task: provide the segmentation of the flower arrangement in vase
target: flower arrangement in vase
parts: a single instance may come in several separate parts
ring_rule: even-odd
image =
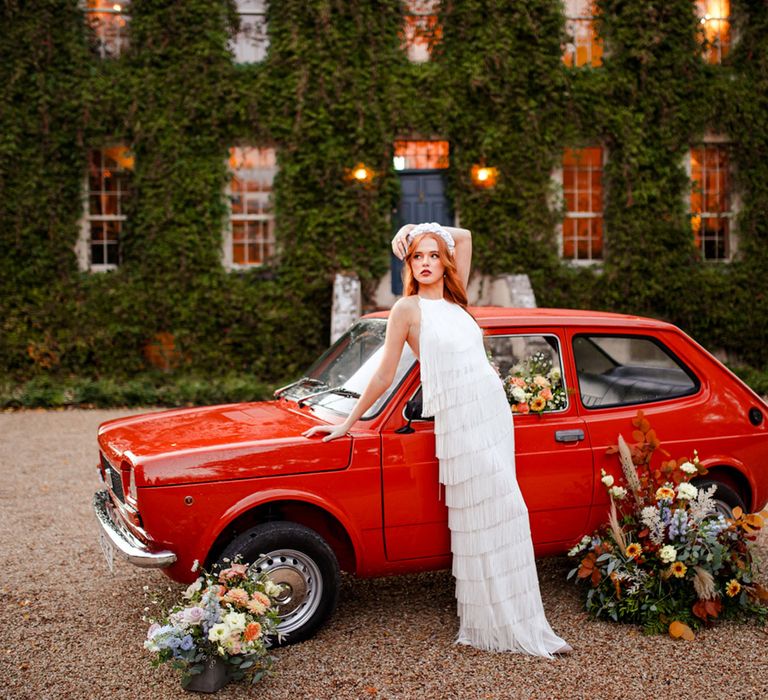
[[[714,497],[717,485],[698,488],[690,481],[707,473],[695,451],[691,458],[662,461],[660,465],[652,465],[652,457],[661,444],[640,410],[633,421],[636,443],[630,446],[619,436],[618,445],[608,451],[619,455],[622,473],[618,478],[603,471],[602,480],[611,500],[608,522],[591,535],[586,535],[568,553],[579,562],[567,576],[588,584],[585,601],[586,609],[596,617],[642,625],[646,633],[668,632],[674,637],[693,638],[693,629],[710,624],[716,619],[754,617],[763,622],[768,616],[768,590],[759,582],[753,542],[768,513],[746,514],[739,508],[734,508],[731,517],[717,511]]]
[[[182,601],[172,607],[162,619],[151,624],[143,646],[154,655],[153,666],[168,663],[182,672],[182,686],[189,690],[213,692],[228,682],[250,676],[252,682],[259,680],[271,667],[271,658],[268,654],[270,638],[276,636],[279,619],[274,598],[280,594],[281,588],[266,577],[252,578],[247,564],[235,562],[225,569],[213,572],[204,572],[182,593]]]

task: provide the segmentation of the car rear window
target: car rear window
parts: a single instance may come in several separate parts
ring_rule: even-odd
[[[655,338],[635,336],[602,335],[576,335],[573,340],[573,349],[582,404],[589,409],[646,403],[690,395],[699,390],[699,383],[692,371],[683,364],[674,354]]]

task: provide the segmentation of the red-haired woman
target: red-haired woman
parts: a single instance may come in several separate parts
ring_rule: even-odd
[[[303,433],[307,436],[326,432],[325,441],[343,436],[390,385],[406,341],[420,361],[424,416],[434,416],[440,482],[445,486],[460,626],[456,642],[494,651],[514,651],[549,657],[572,650],[549,626],[542,606],[530,532],[528,512],[516,480],[512,416],[502,384],[487,358],[480,329],[468,311],[466,290],[471,262],[471,235],[468,230],[432,224],[406,225],[393,238],[392,249],[404,262],[404,296],[395,303],[389,315],[382,362],[346,420],[338,426],[316,426]]]

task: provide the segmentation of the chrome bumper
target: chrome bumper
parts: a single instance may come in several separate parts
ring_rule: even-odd
[[[114,507],[106,490],[96,491],[93,500],[93,507],[96,518],[102,531],[117,553],[132,564],[144,568],[162,568],[172,565],[177,559],[176,554],[168,550],[156,552],[150,551],[145,544],[116,522],[112,514]]]

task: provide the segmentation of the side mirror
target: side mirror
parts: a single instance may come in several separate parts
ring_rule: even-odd
[[[414,397],[407,402],[404,410],[404,414],[407,419],[407,423],[394,431],[397,433],[402,434],[414,433],[414,429],[412,428],[411,423],[414,419],[420,419],[422,410],[422,401],[421,390],[419,390]]]

